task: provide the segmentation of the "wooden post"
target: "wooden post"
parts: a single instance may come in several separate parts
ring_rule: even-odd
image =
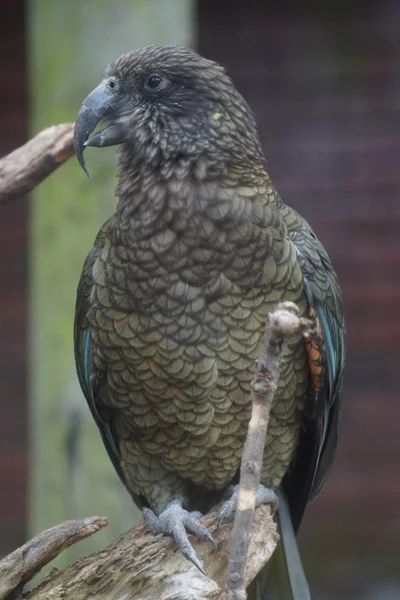
[[[88,180],[73,157],[35,191],[31,211],[31,305],[30,386],[31,408],[30,432],[31,446],[30,527],[33,535],[66,519],[81,518],[95,514],[106,514],[111,524],[96,536],[67,551],[56,565],[60,566],[84,553],[103,547],[118,534],[135,524],[140,516],[115,474],[101,442],[97,429],[88,411],[77,381],[73,359],[72,330],[76,289],[83,261],[92,244],[99,227],[113,211],[116,164],[116,151],[112,148],[99,152],[95,149],[87,151],[86,158],[94,179]],[[150,43],[194,44],[195,0],[120,0],[116,2],[95,0],[29,0],[29,45],[31,112],[31,134],[56,123],[73,121],[84,98],[100,80],[106,64],[126,51]]]

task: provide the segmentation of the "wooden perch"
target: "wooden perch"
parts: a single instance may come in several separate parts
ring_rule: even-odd
[[[227,600],[246,600],[246,589],[248,582],[244,571],[250,559],[248,552],[251,536],[255,534],[253,523],[255,512],[257,492],[260,482],[264,448],[271,407],[277,387],[280,373],[280,364],[283,345],[285,339],[296,335],[307,335],[313,326],[312,322],[300,317],[298,308],[293,302],[282,302],[277,309],[267,315],[263,346],[251,384],[252,415],[249,423],[248,432],[242,456],[239,489],[232,536],[226,587],[227,593]]]
[[[67,521],[43,532],[0,561],[0,600],[4,600],[12,593],[22,589],[23,585],[28,582],[47,564],[71,545],[93,534],[108,524],[107,517],[92,517],[80,520]]]
[[[22,146],[0,159],[0,205],[12,201],[29,192],[34,188],[64,162],[74,154],[73,137],[74,124],[69,123],[50,127],[41,132]]]
[[[207,576],[202,575],[199,570],[186,560],[170,539],[163,536],[153,536],[144,524],[139,525],[103,550],[80,560],[62,571],[53,571],[33,590],[26,595],[29,600],[76,600],[80,598],[102,600],[147,600],[152,597],[161,600],[223,600],[232,523],[217,528],[217,513],[212,513],[201,520],[213,534],[219,547],[216,552],[208,542],[194,542],[194,546],[205,567]],[[33,575],[32,560],[26,561],[26,556],[45,556],[39,538],[46,540],[51,532],[66,526],[64,524],[42,534],[0,562],[0,600],[11,599],[11,590],[19,589],[22,581]],[[269,506],[261,506],[256,511],[254,532],[251,539],[246,574],[246,583],[250,582],[271,556],[276,546],[278,536]],[[82,522],[88,523],[99,518],[93,517]],[[71,544],[66,537],[64,548]],[[47,553],[48,561],[55,556]],[[18,557],[10,562],[14,554]],[[41,561],[42,567],[47,561]],[[15,566],[6,568],[7,564]],[[75,538],[72,543],[80,538]]]

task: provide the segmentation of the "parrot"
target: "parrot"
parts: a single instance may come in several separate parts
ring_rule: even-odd
[[[267,314],[283,302],[295,302],[301,316],[312,320],[315,326],[309,337],[295,336],[284,343],[278,386],[274,395],[266,437],[257,503],[271,502],[275,507],[281,540],[272,558],[253,583],[256,599],[310,599],[310,592],[295,538],[307,505],[320,493],[330,470],[338,440],[345,355],[345,332],[342,296],[337,276],[326,251],[305,219],[283,202],[269,177],[254,114],[221,65],[187,47],[170,45],[152,45],[130,51],[109,64],[99,85],[85,98],[75,121],[74,142],[78,162],[89,177],[83,153],[87,147],[119,146],[116,212],[102,226],[84,263],[77,293],[74,331],[75,362],[80,385],[115,470],[153,533],[170,535],[186,558],[203,570],[187,534],[192,533],[214,544],[214,539],[198,518],[224,500],[221,511],[223,519],[234,514],[241,458],[251,412],[250,384],[262,346]]]

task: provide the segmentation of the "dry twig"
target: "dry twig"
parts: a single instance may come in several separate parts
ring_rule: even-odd
[[[297,306],[289,301],[280,304],[276,310],[267,316],[263,348],[251,384],[252,413],[248,428],[248,432],[242,458],[241,466],[239,490],[231,541],[226,588],[227,592],[227,600],[246,600],[246,587],[248,583],[245,576],[246,561],[255,512],[257,490],[260,483],[263,453],[269,418],[270,411],[280,374],[280,362],[283,345],[285,338],[297,335],[307,335],[314,323],[299,317],[299,312]]]
[[[73,137],[74,124],[69,123],[50,127],[42,131],[29,141],[6,156],[0,159],[0,204],[12,201],[32,190],[66,160],[74,154]]]
[[[67,521],[43,532],[0,561],[0,600],[4,600],[12,593],[16,593],[44,567],[64,550],[79,541],[90,536],[108,524],[108,519],[104,517],[92,517],[87,519]]]

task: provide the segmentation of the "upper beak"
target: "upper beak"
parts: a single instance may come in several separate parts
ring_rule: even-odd
[[[88,140],[89,136],[94,130],[100,121],[107,117],[110,117],[116,108],[118,97],[106,92],[104,82],[103,82],[91,92],[84,101],[76,119],[74,131],[74,138],[75,152],[78,160],[81,166],[87,175],[91,177],[84,160],[83,152],[87,145],[101,147],[115,145],[121,143],[124,139],[124,135],[121,127],[116,123],[111,124],[102,130],[96,133]]]

